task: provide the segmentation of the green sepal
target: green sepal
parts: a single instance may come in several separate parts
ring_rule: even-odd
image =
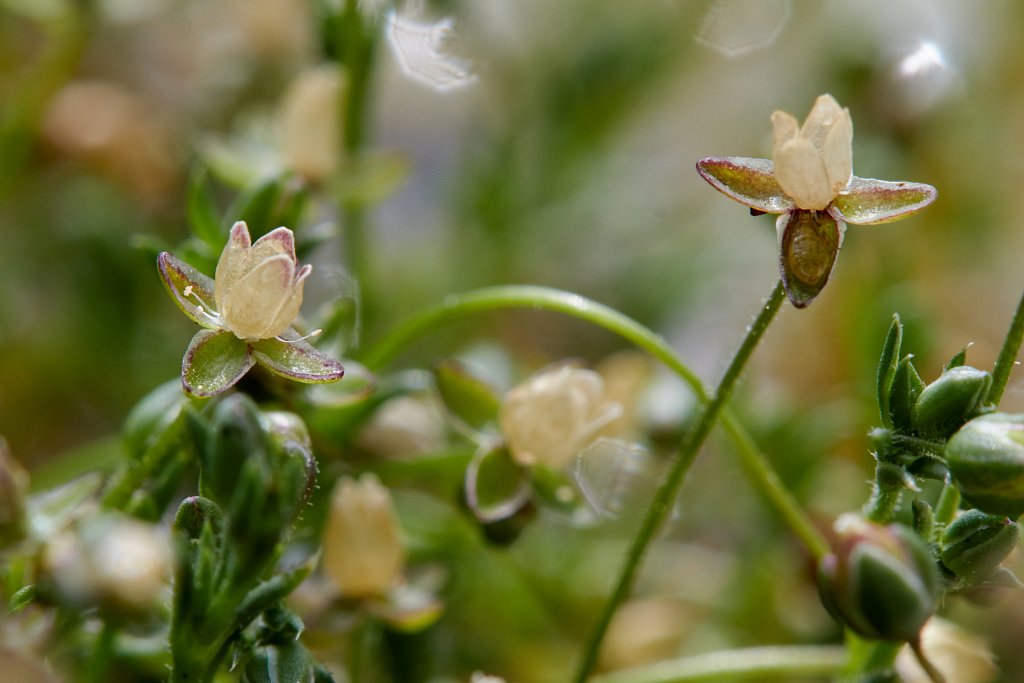
[[[738,157],[708,157],[697,162],[697,171],[707,182],[722,193],[754,210],[766,213],[782,213],[796,208],[792,199],[786,195],[775,178],[773,171],[773,161],[766,159]]]
[[[890,419],[895,429],[907,432],[912,429],[913,410],[919,396],[926,386],[925,382],[921,379],[912,362],[913,356],[908,354],[898,364],[891,384],[888,402]]]
[[[862,178],[854,176],[845,190],[833,200],[833,205],[848,223],[862,225],[887,223],[910,216],[931,204],[937,196],[936,189],[930,185],[919,183],[886,181]]]
[[[36,594],[36,587],[33,585],[27,585],[16,591],[11,597],[8,602],[8,610],[10,614],[15,614],[25,608],[35,600]]]
[[[915,498],[912,503],[912,513],[913,529],[916,534],[924,539],[931,539],[934,528],[934,512],[932,507],[925,501],[919,498]]]
[[[942,563],[959,578],[971,582],[991,574],[1017,545],[1019,534],[1019,524],[1001,515],[991,515],[978,510],[970,510],[963,513],[944,530],[940,542]]]
[[[174,518],[173,525],[174,529],[184,532],[189,539],[196,539],[200,537],[204,525],[209,524],[214,532],[218,533],[223,529],[224,521],[223,513],[218,505],[210,499],[200,496],[189,496],[179,506]]]
[[[157,258],[158,269],[162,281],[175,302],[185,315],[194,322],[207,329],[217,329],[217,325],[210,315],[215,302],[214,280],[182,261],[167,251],[160,253]],[[191,286],[188,296],[184,291]]]
[[[965,346],[952,357],[943,368],[944,372],[956,367],[960,367],[966,365],[966,356],[968,348]]]
[[[182,387],[188,395],[199,398],[208,398],[224,392],[237,383],[254,364],[254,359],[249,347],[245,342],[226,330],[200,330],[191,340],[182,362]]]
[[[882,348],[877,371],[877,396],[881,419],[884,426],[891,428],[894,426],[890,412],[890,394],[899,362],[902,337],[902,326],[898,314],[894,314]]]
[[[242,670],[241,683],[311,683],[314,679],[314,663],[308,651],[298,641],[276,645],[268,645],[256,649]]]
[[[319,351],[290,330],[285,333],[287,341],[274,338],[260,340],[251,344],[254,360],[277,375],[293,380],[305,383],[323,383],[337,381],[344,375],[344,368],[340,362]]]
[[[227,507],[238,494],[243,469],[248,463],[266,464],[269,447],[257,407],[253,401],[243,394],[235,394],[226,398],[216,405],[211,420],[212,433],[201,455],[201,492],[222,506]]]
[[[797,308],[804,308],[815,299],[828,282],[834,269],[845,226],[842,222],[826,211],[816,212],[795,209],[782,215],[777,219],[776,228],[779,236],[780,254],[779,259],[781,279],[790,302]]]
[[[466,470],[464,483],[467,505],[478,520],[484,523],[492,523],[512,516],[528,502],[531,494],[530,476],[529,469],[516,462],[505,447],[483,447],[475,454]]]
[[[472,430],[481,431],[497,422],[501,406],[501,398],[495,389],[470,373],[464,365],[453,359],[447,359],[436,363],[433,372],[438,392],[445,406],[450,413]]]

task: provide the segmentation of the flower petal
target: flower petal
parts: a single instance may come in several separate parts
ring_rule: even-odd
[[[257,263],[269,257],[281,254],[289,256],[293,262],[297,260],[295,250],[294,235],[292,231],[285,227],[279,227],[259,238],[252,246],[252,263]]]
[[[798,208],[809,210],[823,210],[829,205],[835,196],[821,152],[808,140],[801,137],[776,147],[774,153],[774,175],[782,190],[791,197]]]
[[[885,181],[861,178],[854,176],[846,190],[836,197],[833,203],[847,222],[855,224],[877,224],[895,221],[913,214],[931,204],[937,197],[937,190],[930,185],[919,183]]]
[[[223,325],[241,338],[251,340],[271,338],[285,332],[292,319],[280,324],[278,315],[282,308],[293,299],[295,275],[295,261],[288,256],[283,254],[269,257],[256,265],[227,291],[220,302],[220,313]]]
[[[708,183],[727,196],[755,210],[767,213],[782,213],[795,207],[793,201],[784,192],[774,176],[772,161],[765,159],[737,157],[707,157],[697,162],[697,171]]]
[[[222,252],[215,270],[215,297],[218,310],[223,308],[226,295],[243,276],[248,272],[251,261],[251,238],[246,223],[238,220],[234,225],[230,232],[228,241]]]
[[[260,340],[251,344],[257,362],[276,374],[294,380],[307,383],[321,383],[337,381],[344,375],[344,368],[340,362],[322,353],[306,342],[299,339],[295,332],[289,330],[286,334],[288,341],[273,338]]]
[[[184,357],[182,365],[182,382],[185,393],[197,397],[209,397],[223,392],[235,384],[254,364],[248,345],[229,331],[200,330],[192,339]]]
[[[817,296],[827,283],[834,268],[845,227],[842,221],[826,212],[797,210],[781,215],[776,223],[780,236],[780,273],[788,297],[795,308],[804,308]]]
[[[191,266],[167,252],[163,252],[158,255],[157,261],[158,269],[165,286],[180,309],[194,322],[205,328],[214,329],[218,327],[210,314],[216,312],[205,307],[212,306],[214,301],[214,281]],[[187,296],[184,291],[191,287]],[[199,303],[199,301],[205,302],[205,306]]]

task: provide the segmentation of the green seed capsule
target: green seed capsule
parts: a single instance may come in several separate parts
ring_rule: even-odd
[[[911,422],[914,430],[925,435],[943,438],[950,436],[972,417],[976,416],[991,383],[991,375],[987,372],[967,366],[959,366],[946,371],[935,381],[923,389],[913,407]]]
[[[1014,519],[1024,513],[1024,415],[999,413],[991,413],[971,420],[950,439],[945,448],[945,456],[952,475],[964,498],[975,507],[991,514],[1004,515]]]
[[[990,515],[979,510],[969,510],[961,515],[944,530],[941,540],[941,558],[944,565],[960,578],[968,581],[988,575],[1001,563],[1016,546],[1019,535],[1019,527],[1016,523],[1004,516]]]

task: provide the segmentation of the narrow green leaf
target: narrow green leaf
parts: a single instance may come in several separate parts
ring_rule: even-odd
[[[35,585],[29,585],[23,587],[15,592],[10,598],[8,608],[10,613],[14,614],[20,611],[30,604],[35,599],[36,593]]]
[[[930,185],[918,183],[885,181],[853,177],[847,189],[834,199],[833,205],[840,211],[847,222],[854,224],[881,224],[901,219],[911,215],[931,204],[937,197],[937,190]]]
[[[321,383],[337,381],[344,375],[344,368],[340,362],[322,353],[289,330],[287,342],[276,338],[260,340],[252,344],[255,360],[274,373],[289,379],[306,383]]]
[[[192,396],[205,398],[224,392],[236,383],[252,366],[254,361],[248,345],[229,331],[200,330],[192,339],[184,357],[182,367],[182,381],[185,392]]]
[[[917,372],[912,362],[912,355],[907,355],[899,363],[894,374],[888,398],[888,413],[890,417],[890,422],[894,428],[904,431],[910,430],[913,422],[913,409],[920,394],[924,389],[926,385]]]
[[[158,269],[165,286],[180,309],[194,322],[205,328],[212,329],[218,327],[209,314],[215,310],[214,281],[210,278],[168,252],[161,252],[157,259]]]
[[[786,195],[774,177],[772,161],[767,159],[736,157],[708,157],[697,162],[697,171],[708,183],[727,196],[753,209],[766,213],[782,213],[796,207],[793,200]]]
[[[877,398],[883,425],[890,428],[893,426],[889,406],[889,398],[894,378],[899,361],[902,338],[902,326],[898,314],[894,314],[893,319],[885,339],[877,370]]]
[[[474,430],[481,430],[497,421],[501,403],[500,396],[494,388],[471,374],[464,365],[453,359],[447,359],[435,364],[434,375],[438,391],[447,409],[458,419]]]

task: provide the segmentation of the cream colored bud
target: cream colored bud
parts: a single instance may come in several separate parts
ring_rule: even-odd
[[[163,528],[128,518],[105,517],[86,521],[73,531],[64,532],[49,543],[44,554],[43,566],[61,592],[71,600],[84,604],[97,603],[141,612],[163,600],[175,560],[170,538]]]
[[[280,117],[282,152],[289,167],[313,182],[327,180],[337,169],[341,142],[341,124],[340,113],[346,82],[343,71],[333,65],[325,65],[304,72],[298,76],[288,89],[284,97]]]
[[[324,534],[323,567],[340,593],[347,597],[369,597],[384,595],[401,577],[405,559],[404,549],[400,541],[391,497],[388,491],[373,474],[364,474],[358,481],[348,478],[341,479],[333,489],[330,512]]]
[[[939,670],[950,683],[988,683],[997,679],[1000,674],[992,652],[985,639],[971,633],[951,622],[934,616],[924,626],[921,635],[921,646],[928,661]],[[932,680],[922,668],[908,646],[900,652],[896,662],[896,669],[904,683],[928,683]]]
[[[406,395],[391,399],[378,408],[371,419],[360,432],[357,441],[358,446],[380,457],[405,457],[435,452],[443,448],[445,438],[443,417],[435,405],[415,397]]]
[[[832,95],[819,96],[801,129],[795,117],[781,111],[774,112],[771,118],[774,130],[774,175],[784,192],[791,197],[799,208],[809,210],[824,210],[848,184],[852,176],[852,122],[848,110],[840,107]]]
[[[618,611],[610,624],[600,655],[601,667],[607,670],[614,670],[636,666],[668,658],[675,654],[682,637],[687,615],[684,607],[678,602],[662,598],[637,599],[626,603]]]
[[[220,325],[241,339],[251,341],[276,337],[288,329],[297,315],[302,302],[304,282],[312,270],[310,265],[299,267],[294,246],[294,236],[291,230],[281,227],[269,232],[253,244],[246,223],[240,221],[234,225],[217,265],[215,277],[215,297]]]
[[[506,397],[500,413],[500,423],[508,448],[517,462],[527,466],[541,464],[554,468],[566,467],[575,455],[594,439],[601,428],[621,414],[621,405],[604,399],[604,387],[602,377],[594,371],[562,365],[538,374],[511,390]]]

